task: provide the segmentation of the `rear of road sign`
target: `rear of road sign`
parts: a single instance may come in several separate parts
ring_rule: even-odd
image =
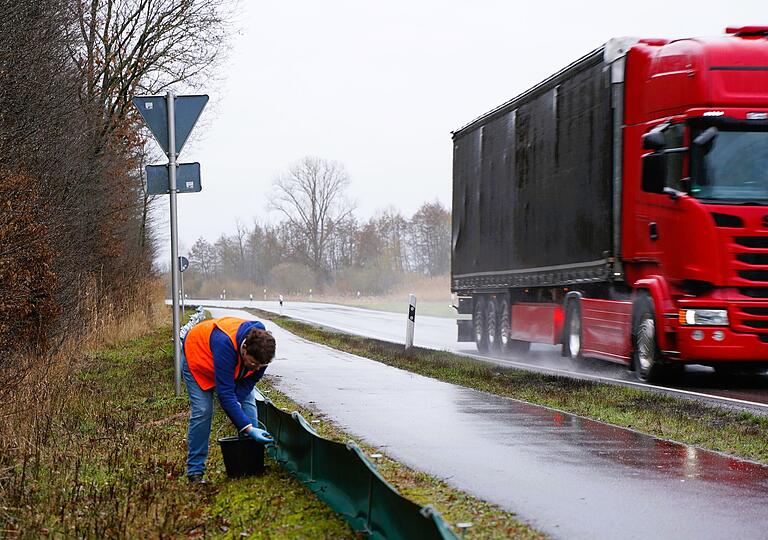
[[[176,175],[177,193],[192,193],[201,191],[200,164],[196,162],[194,163],[178,164]],[[146,167],[147,179],[147,190],[149,194],[157,195],[170,194],[170,186],[168,165],[150,165]]]
[[[167,106],[166,96],[137,96],[132,99],[147,125],[165,153],[169,153]],[[176,155],[180,153],[182,148],[209,99],[208,95],[193,95],[189,96],[176,96],[174,104],[175,112],[175,119]]]

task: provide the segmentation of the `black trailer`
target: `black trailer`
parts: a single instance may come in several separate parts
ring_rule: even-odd
[[[460,298],[459,313],[471,313],[478,297],[489,294],[505,294],[514,302],[515,293],[535,295],[537,289],[551,295],[553,287],[605,282],[621,278],[620,261],[621,119],[623,115],[623,62],[618,72],[612,64],[616,52],[600,47],[527,91],[454,132],[451,286]],[[471,321],[459,321],[459,340],[474,341]]]

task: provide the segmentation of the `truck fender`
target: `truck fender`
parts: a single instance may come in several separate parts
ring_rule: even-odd
[[[645,291],[650,295],[653,301],[656,318],[656,324],[658,329],[656,333],[659,347],[662,351],[670,349],[669,345],[666,313],[675,312],[676,308],[671,298],[668,285],[664,277],[656,275],[652,275],[645,278],[638,280],[634,283],[634,291]],[[633,304],[634,302],[634,293],[633,295]]]

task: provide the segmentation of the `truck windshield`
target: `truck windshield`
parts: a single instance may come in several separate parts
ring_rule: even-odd
[[[751,131],[746,125],[741,129],[735,129],[733,125],[716,125],[719,131],[707,144],[702,146],[692,145],[691,182],[690,194],[697,198],[710,201],[731,204],[768,204],[768,131],[761,127]],[[693,140],[707,128],[692,129],[691,138]]]

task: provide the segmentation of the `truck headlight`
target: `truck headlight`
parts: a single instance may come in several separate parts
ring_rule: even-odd
[[[679,309],[679,322],[681,325],[694,326],[728,326],[729,323],[727,310],[721,309]]]

